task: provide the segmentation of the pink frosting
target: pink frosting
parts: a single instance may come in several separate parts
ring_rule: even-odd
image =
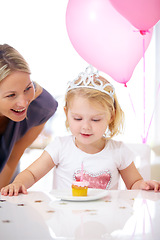
[[[89,185],[89,182],[85,181],[75,181],[71,184],[74,185],[75,185],[79,187],[85,187]]]

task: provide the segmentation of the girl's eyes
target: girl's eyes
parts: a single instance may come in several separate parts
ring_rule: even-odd
[[[92,121],[96,122],[100,121],[100,119],[92,119]]]
[[[91,121],[95,122],[99,122],[101,120],[99,119],[92,119]],[[81,119],[83,118],[74,118],[74,120],[79,121],[83,120]]]
[[[82,118],[74,118],[74,120],[78,121],[82,120]]]

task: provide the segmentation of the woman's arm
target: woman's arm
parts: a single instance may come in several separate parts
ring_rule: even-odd
[[[11,196],[13,195],[17,196],[19,192],[26,194],[27,192],[26,188],[27,189],[30,187],[39,180],[51,170],[55,165],[50,155],[45,151],[44,151],[41,156],[26,169],[17,175],[17,176],[13,182],[13,183],[6,186],[1,189],[1,194],[3,195],[7,195]]]
[[[0,174],[0,189],[4,186],[8,184],[11,180],[17,166],[20,159],[24,152],[27,147],[29,147],[38,136],[41,132],[44,127],[45,123],[43,124],[32,128],[18,141],[17,141],[13,149],[12,150],[11,154],[5,166]]]
[[[120,171],[121,176],[128,190],[129,189],[136,189],[151,190],[160,191],[160,182],[152,180],[146,181],[144,181],[144,180],[140,174],[135,166],[136,165],[132,162],[126,169]]]

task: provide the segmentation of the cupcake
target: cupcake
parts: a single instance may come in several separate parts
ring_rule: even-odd
[[[88,182],[83,180],[84,181],[74,181],[72,184],[72,196],[79,196],[77,197],[83,196],[87,196],[88,187],[89,183]]]

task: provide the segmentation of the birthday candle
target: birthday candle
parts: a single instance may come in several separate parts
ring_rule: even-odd
[[[81,176],[80,181],[83,181],[83,162],[82,160],[81,167]]]

